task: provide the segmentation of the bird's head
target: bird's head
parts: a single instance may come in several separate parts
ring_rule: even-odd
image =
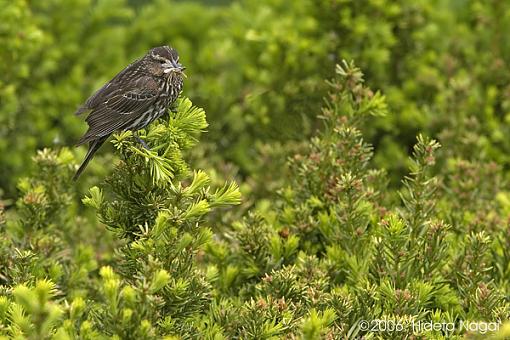
[[[153,48],[149,51],[146,57],[154,64],[159,72],[158,73],[169,75],[176,73],[185,77],[187,76],[184,73],[185,67],[179,63],[179,56],[176,50],[170,47],[166,46],[162,46]]]

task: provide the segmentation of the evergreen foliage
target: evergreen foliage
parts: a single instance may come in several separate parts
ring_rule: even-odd
[[[458,326],[459,322],[502,322],[509,319],[507,234],[504,219],[509,210],[505,193],[499,191],[501,177],[479,176],[498,169],[480,159],[463,160],[461,154],[442,153],[438,142],[419,134],[400,191],[390,190],[386,171],[372,167],[373,147],[363,140],[362,126],[389,114],[385,96],[366,87],[362,72],[352,63],[343,62],[336,70],[325,105],[318,115],[325,127],[287,161],[286,179],[272,205],[251,211],[242,219],[215,229],[214,224],[226,222],[211,212],[242,202],[236,182],[227,182],[212,190],[210,177],[202,170],[192,170],[185,158],[207,126],[205,112],[183,96],[168,115],[140,132],[150,149],[137,144],[130,131],[115,135],[112,142],[120,158],[110,175],[83,198],[83,204],[95,211],[99,221],[79,212],[70,180],[76,162],[68,149],[40,151],[34,159],[38,171],[18,183],[21,195],[15,210],[2,217],[0,335],[11,338],[92,339],[110,337],[123,339],[196,338],[300,338],[307,339],[370,336],[385,338],[417,336],[437,339],[459,337],[472,331]],[[422,329],[412,325],[423,320],[457,323],[454,330]],[[373,333],[362,327],[364,320],[384,320],[389,327]],[[469,182],[477,179],[476,187],[494,191],[499,198],[471,195]],[[489,231],[478,224],[495,223]],[[82,236],[101,238],[96,243]],[[507,334],[506,328],[500,329],[499,336]]]
[[[419,135],[410,161],[409,173],[402,181],[402,189],[395,196],[387,187],[388,180],[385,171],[369,168],[373,150],[362,138],[359,128],[375,117],[386,114],[385,97],[365,87],[362,73],[353,65],[344,62],[337,70],[337,78],[330,83],[331,93],[320,117],[325,124],[324,129],[299,153],[289,159],[289,184],[282,188],[277,211],[265,211],[263,216],[252,216],[240,224],[235,224],[224,240],[207,249],[220,271],[219,288],[227,297],[237,291],[244,303],[239,306],[242,319],[224,329],[236,329],[226,337],[252,338],[291,337],[307,338],[364,336],[371,333],[359,328],[361,320],[390,320],[385,324],[402,325],[405,331],[376,332],[371,335],[386,338],[416,336],[428,338],[449,338],[466,333],[457,326],[456,332],[413,330],[412,325],[419,320],[433,320],[443,322],[507,320],[509,309],[505,296],[506,288],[490,282],[496,270],[489,264],[496,259],[489,250],[492,244],[500,254],[504,248],[484,231],[470,232],[464,224],[460,234],[448,224],[449,216],[458,214],[453,208],[461,198],[450,194],[451,189],[441,182],[442,173],[435,167],[440,147],[438,142]],[[258,305],[257,314],[253,314],[254,304]],[[490,183],[493,178],[478,178]]]
[[[164,335],[198,336],[201,317],[212,301],[211,277],[215,275],[214,266],[204,271],[196,259],[201,250],[211,239],[212,233],[204,217],[213,210],[239,203],[241,198],[237,185],[234,181],[214,190],[210,186],[210,179],[203,170],[190,171],[182,153],[197,143],[198,136],[207,126],[204,111],[192,105],[189,99],[183,98],[166,120],[151,125],[140,134],[151,148],[147,149],[134,142],[130,132],[116,135],[112,141],[119,153],[121,161],[100,187],[94,186],[83,200],[84,204],[96,210],[99,221],[116,236],[117,241],[111,244],[115,254],[98,264],[89,246],[75,244],[89,242],[80,237],[81,231],[66,208],[73,202],[70,178],[75,166],[74,158],[66,148],[56,152],[44,150],[34,159],[39,168],[38,175],[21,181],[19,186],[24,195],[19,202],[16,216],[8,220],[3,234],[2,281],[2,334],[12,337],[40,339],[49,337],[94,339],[98,337],[111,336],[124,339],[138,338],[157,339]]]

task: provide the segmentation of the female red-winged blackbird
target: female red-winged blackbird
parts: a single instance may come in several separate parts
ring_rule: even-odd
[[[144,57],[129,65],[95,93],[79,108],[75,114],[79,115],[85,112],[90,112],[86,119],[89,126],[88,131],[82,136],[77,145],[89,143],[89,149],[83,162],[73,177],[75,181],[85,168],[94,154],[113,132],[124,130],[131,130],[136,131],[143,128],[162,115],[177,98],[182,90],[184,73],[184,68],[179,62],[179,57],[176,50],[167,46],[152,48]],[[145,146],[144,141],[138,140]]]

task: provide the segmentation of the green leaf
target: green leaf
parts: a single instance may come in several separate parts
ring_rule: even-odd
[[[191,204],[184,213],[183,216],[184,219],[190,219],[200,217],[206,214],[210,211],[211,208],[210,203],[205,200],[201,200]]]
[[[192,195],[196,193],[200,190],[204,188],[209,185],[211,181],[209,177],[206,173],[201,170],[199,170],[194,172],[192,182],[188,187],[184,188],[183,193],[184,194],[188,196]]]
[[[210,200],[210,206],[215,207],[233,205],[237,205],[241,203],[241,194],[238,186],[236,182],[225,183],[225,185],[221,188],[216,190],[212,196]]]
[[[93,186],[93,187],[89,189],[90,196],[83,198],[82,201],[84,205],[94,208],[94,209],[99,210],[102,204],[103,200],[103,196],[102,192],[97,186]]]
[[[149,288],[150,292],[154,294],[160,290],[170,282],[170,275],[166,270],[162,269],[157,272],[154,275],[152,279],[151,284]]]

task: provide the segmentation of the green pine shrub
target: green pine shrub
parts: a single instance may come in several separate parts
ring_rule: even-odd
[[[353,63],[344,62],[338,66],[324,107],[317,114],[325,127],[287,161],[285,182],[269,205],[262,204],[232,224],[211,212],[242,202],[237,183],[227,182],[211,190],[211,178],[202,170],[192,170],[186,156],[207,126],[204,112],[185,97],[178,101],[175,111],[140,132],[150,149],[136,143],[130,131],[115,135],[111,143],[121,159],[110,173],[82,199],[85,208],[78,209],[77,192],[70,179],[77,163],[69,149],[40,151],[34,159],[36,173],[18,182],[21,195],[15,208],[1,214],[0,335],[9,338],[31,338],[92,339],[110,337],[123,339],[196,338],[300,338],[307,339],[370,336],[378,338],[412,337],[439,338],[460,337],[474,331],[459,327],[461,322],[502,322],[509,318],[508,287],[508,201],[500,168],[484,158],[467,154],[463,139],[456,149],[442,152],[439,142],[419,134],[409,162],[409,173],[398,190],[391,189],[387,172],[373,167],[374,148],[364,140],[361,128],[390,114],[384,95],[365,86],[363,74]],[[439,331],[413,328],[416,322],[427,321],[456,323],[456,329]],[[379,320],[398,328],[367,332],[362,322]],[[503,326],[497,336],[504,337],[507,332]]]
[[[480,163],[472,164],[468,172],[469,162],[461,160],[461,155],[444,159],[450,152],[440,153],[440,143],[419,134],[409,165],[409,172],[398,191],[388,188],[388,176],[383,169],[374,169],[369,165],[374,151],[363,139],[359,128],[380,117],[388,114],[384,96],[365,87],[362,73],[352,64],[345,63],[337,67],[337,78],[330,83],[331,93],[320,115],[326,127],[299,153],[289,158],[288,164],[290,175],[272,209],[262,211],[233,226],[221,239],[207,248],[210,257],[218,266],[219,278],[215,284],[225,301],[231,300],[238,316],[233,322],[216,317],[215,322],[226,323],[227,337],[252,338],[291,337],[303,338],[372,336],[386,338],[417,336],[428,338],[442,338],[466,334],[458,325],[452,333],[412,329],[413,322],[428,320],[439,322],[479,321],[502,322],[508,319],[507,282],[493,280],[504,267],[506,230],[503,226],[494,226],[489,234],[482,216],[469,222],[483,205],[493,222],[506,215],[496,196],[507,197],[501,190],[497,167]],[[360,320],[385,320],[402,325],[403,331],[370,333],[360,328]],[[458,191],[474,176],[478,182],[476,188],[486,189],[480,197],[460,195]],[[451,167],[437,168],[438,161],[449,163]],[[468,178],[452,180],[453,171],[463,171],[455,176]],[[462,165],[462,170],[454,170],[456,165]],[[459,214],[465,217],[462,222],[457,219]],[[495,196],[490,195],[490,188],[495,191]]]
[[[83,199],[83,203],[97,212],[98,219],[111,232],[112,242],[98,245],[85,237],[103,237],[99,235],[89,235],[81,230],[93,228],[80,224],[73,198],[71,177],[76,165],[71,153],[66,148],[56,153],[45,149],[34,159],[39,168],[36,176],[21,181],[19,185],[24,194],[14,215],[8,219],[2,234],[2,251],[6,256],[2,258],[2,308],[0,334],[12,337],[40,339],[54,337],[69,339],[78,337],[88,339],[109,336],[125,339],[132,338],[156,339],[166,335],[178,335],[195,338],[200,332],[199,322],[213,299],[211,280],[215,275],[215,267],[198,261],[201,250],[212,238],[212,230],[207,227],[205,218],[212,210],[240,203],[240,194],[237,186],[233,181],[213,190],[210,186],[210,179],[203,170],[191,171],[184,158],[183,152],[195,145],[199,135],[207,126],[204,110],[196,107],[187,99],[182,99],[167,120],[153,124],[141,134],[152,149],[148,150],[134,142],[130,132],[116,135],[113,142],[121,157],[121,161],[100,187],[92,187],[88,196]]]

